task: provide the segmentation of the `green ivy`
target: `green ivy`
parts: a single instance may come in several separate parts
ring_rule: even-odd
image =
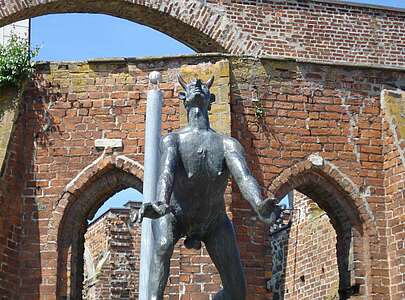
[[[262,120],[265,115],[265,109],[262,104],[262,102],[258,100],[259,101],[254,101],[255,116],[257,120]]]
[[[258,105],[255,108],[255,117],[259,120],[263,118],[265,114],[265,111],[263,107]]]
[[[39,48],[31,49],[27,40],[16,35],[12,35],[6,44],[0,46],[0,88],[7,87],[13,87],[20,88],[22,82],[27,79],[32,75],[34,68],[34,64],[31,59],[38,55]]]

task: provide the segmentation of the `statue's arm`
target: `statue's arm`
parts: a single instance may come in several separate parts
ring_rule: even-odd
[[[158,180],[157,191],[157,201],[162,203],[169,204],[173,188],[174,179],[178,153],[177,148],[177,136],[174,134],[170,134],[163,138],[161,142],[161,150],[160,175]]]
[[[238,141],[232,138],[226,137],[224,141],[224,152],[227,166],[232,176],[236,182],[244,198],[250,203],[252,207],[263,221],[267,223],[274,223],[276,218],[280,215],[280,208],[276,204],[274,199],[267,199],[264,201],[262,196],[260,187],[256,180],[251,173],[247,164],[245,157],[244,149]]]
[[[230,138],[226,138],[224,142],[225,152],[225,157],[227,166],[231,174],[238,186],[241,192],[243,197],[250,203],[252,207],[256,210],[257,206],[262,202],[262,197],[261,193],[260,188],[256,180],[252,175],[249,169],[246,161],[245,156],[244,150],[240,143],[234,139]]]
[[[143,203],[137,215],[131,219],[142,222],[143,218],[157,219],[171,212],[169,205],[173,187],[175,169],[177,161],[177,140],[175,134],[170,134],[163,138],[160,145],[161,151],[160,174],[157,186],[157,199],[151,202]]]

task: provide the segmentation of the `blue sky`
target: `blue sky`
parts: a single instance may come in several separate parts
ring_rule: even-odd
[[[99,209],[92,220],[96,219],[97,218],[104,213],[110,208],[116,208],[121,207],[127,203],[129,201],[142,201],[143,199],[143,195],[135,189],[131,188],[128,188],[117,193],[107,200]]]
[[[379,5],[396,7],[405,8],[405,1],[403,0],[387,0],[383,1],[379,0],[355,0],[351,1],[344,1],[346,2],[363,3],[368,4],[372,4]]]
[[[32,19],[31,40],[32,45],[41,47],[40,53],[36,60],[68,60],[73,61],[105,57],[132,57],[173,55],[195,53],[192,49],[162,33],[145,26],[125,20],[105,15],[85,14],[57,14],[39,17]],[[128,201],[141,199],[142,195],[134,189],[128,189],[116,194],[103,205],[97,213],[96,217],[103,213],[110,207],[120,207]],[[355,2],[381,5],[405,8],[405,0],[390,0],[386,1],[372,0],[356,0],[347,2]]]
[[[32,19],[31,32],[31,44],[34,46],[40,46],[40,53],[36,60],[84,60],[89,58],[116,57],[160,56],[164,55],[187,54],[195,52],[194,51],[176,40],[160,32],[127,20],[105,15],[89,14],[53,14]]]

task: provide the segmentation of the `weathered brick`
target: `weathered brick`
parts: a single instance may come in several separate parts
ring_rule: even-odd
[[[396,279],[402,266],[400,261],[392,270],[380,266],[399,261],[401,253],[397,245],[401,243],[402,183],[403,174],[401,141],[402,127],[397,125],[401,115],[400,98],[384,99],[390,103],[381,113],[381,90],[376,90],[375,78],[389,78],[400,83],[404,78],[404,72],[370,68],[366,69],[273,60],[247,60],[236,57],[199,56],[164,59],[158,63],[154,60],[133,61],[124,63],[104,62],[93,63],[91,71],[75,72],[74,76],[83,78],[70,84],[87,83],[90,78],[102,78],[107,86],[102,87],[110,97],[89,99],[87,94],[94,91],[94,87],[71,89],[70,108],[50,109],[49,113],[57,122],[48,130],[41,129],[45,122],[42,105],[32,105],[39,92],[31,86],[25,93],[24,108],[16,124],[16,130],[9,148],[0,191],[0,198],[4,213],[0,212],[0,276],[5,275],[5,284],[15,289],[6,293],[7,298],[39,299],[40,284],[47,293],[56,293],[56,282],[66,282],[67,273],[57,275],[57,267],[64,264],[48,257],[40,258],[40,250],[60,247],[58,226],[47,220],[52,219],[59,224],[67,212],[59,205],[73,205],[75,201],[62,198],[73,193],[82,194],[92,182],[106,178],[101,188],[115,187],[116,176],[108,172],[115,167],[108,163],[86,171],[91,174],[68,187],[68,193],[63,193],[65,186],[102,154],[93,147],[96,138],[119,137],[123,139],[123,150],[105,152],[107,156],[124,155],[140,163],[143,161],[146,78],[149,71],[160,68],[166,81],[164,87],[169,98],[164,100],[162,133],[175,130],[182,124],[180,102],[174,98],[178,87],[172,74],[180,70],[196,70],[228,60],[232,74],[226,85],[225,97],[231,97],[224,104],[228,109],[224,115],[222,109],[216,117],[219,130],[227,130],[245,146],[248,163],[261,186],[271,189],[279,196],[295,188],[302,189],[324,208],[333,223],[337,217],[344,216],[346,221],[341,220],[335,226],[337,235],[344,224],[355,224],[353,253],[356,263],[353,272],[353,281],[359,283],[363,298],[378,299],[392,292],[396,298],[401,287]],[[247,202],[243,201],[235,185],[226,194],[227,210],[234,221],[242,258],[246,271],[249,297],[263,298],[271,295],[265,289],[266,259],[269,259],[268,229],[256,220]],[[172,296],[187,288],[194,296],[209,291],[211,295],[219,289],[220,279],[204,248],[199,252],[185,250],[180,244],[175,250],[171,273],[173,278],[166,291]],[[50,64],[50,71],[38,71],[44,86],[52,86],[52,82],[58,79],[57,64]],[[94,209],[106,199],[90,197],[71,210],[77,212]],[[253,84],[259,87],[259,104],[264,104],[264,118],[258,118],[251,100]],[[317,167],[307,158],[316,155],[323,158]],[[342,201],[351,209],[349,214],[336,205]],[[72,224],[81,223],[86,217],[83,212],[82,219],[72,219]],[[312,99],[312,91],[315,96],[328,98],[318,102]],[[335,195],[334,201],[326,201],[326,195]],[[271,100],[260,100],[262,90],[266,98],[271,96]],[[129,166],[120,173],[135,172]],[[135,86],[131,81],[135,78],[141,78]],[[365,295],[366,291],[377,291],[372,295]],[[74,74],[66,73],[64,77],[69,78]],[[364,250],[361,245],[368,245],[368,251]],[[105,195],[116,191],[105,190]],[[5,290],[0,282],[0,291]],[[373,108],[364,110],[365,105]],[[202,76],[208,76],[205,70]]]

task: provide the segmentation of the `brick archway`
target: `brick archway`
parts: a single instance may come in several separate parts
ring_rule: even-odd
[[[139,163],[121,155],[107,155],[103,154],[74,178],[66,187],[54,210],[49,224],[47,250],[49,254],[49,271],[47,277],[54,282],[53,288],[48,291],[50,298],[55,297],[60,300],[66,297],[70,299],[79,299],[82,291],[83,271],[84,234],[87,228],[86,219],[91,218],[106,199],[125,188],[132,187],[142,192],[143,167]]]
[[[113,0],[107,1],[99,0],[87,1],[75,0],[69,1],[61,0],[29,1],[18,0],[14,1],[3,1],[0,5],[0,27],[19,20],[47,14],[58,13],[101,13],[127,19],[150,27],[165,33],[189,46],[199,52],[227,52],[235,54],[242,54],[259,55],[261,47],[249,38],[249,34],[240,29],[237,25],[223,14],[202,1],[192,0],[166,0],[154,1],[150,0],[144,1],[132,0]]]
[[[352,182],[349,176],[345,176],[338,168],[331,163],[320,156],[316,154],[315,155],[311,155],[305,160],[296,164],[285,170],[278,176],[274,179],[268,189],[269,192],[278,198],[282,197],[295,188],[300,185],[303,185],[307,180],[311,179],[311,176],[307,177],[305,175],[309,173],[316,174],[320,177],[318,180],[328,182],[332,185],[349,200],[340,203],[346,208],[351,208],[355,210],[355,212],[351,217],[353,224],[361,224],[369,230],[372,235],[377,235],[374,222],[375,218],[367,202],[365,195],[361,192],[359,187]]]
[[[373,286],[372,282],[370,257],[373,257],[373,244],[379,243],[378,235],[372,213],[368,206],[367,198],[353,182],[334,165],[316,154],[310,156],[305,160],[283,171],[272,183],[268,188],[269,192],[277,198],[281,198],[294,189],[306,195],[318,204],[328,215],[337,235],[337,259],[339,271],[339,293],[343,300],[349,298],[352,294],[359,295],[367,299],[372,293]]]

